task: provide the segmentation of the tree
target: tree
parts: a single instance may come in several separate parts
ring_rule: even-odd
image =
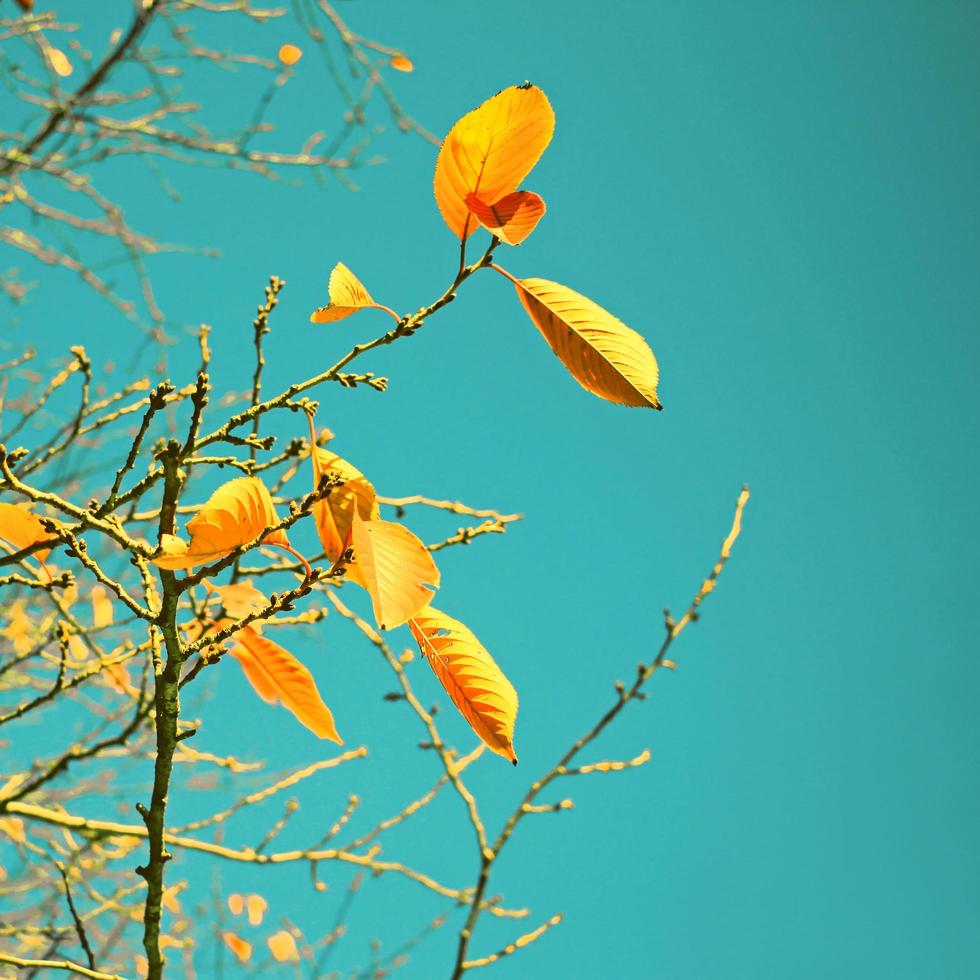
[[[172,859],[306,866],[319,889],[318,868],[340,863],[374,875],[399,876],[465,909],[448,974],[454,978],[515,953],[562,920],[556,913],[496,951],[480,956],[471,945],[482,916],[523,917],[489,891],[495,863],[526,818],[570,808],[571,800],[548,798],[552,785],[572,776],[608,773],[643,765],[649,757],[581,763],[579,757],[671,661],[667,654],[713,590],[739,532],[748,492],[743,489],[717,562],[680,619],[666,611],[664,639],[629,684],[617,684],[610,705],[545,773],[534,778],[516,809],[493,831],[464,774],[470,766],[499,764],[485,750],[516,765],[517,691],[472,628],[432,604],[440,582],[437,552],[504,530],[519,516],[424,497],[392,498],[379,495],[368,475],[326,447],[332,434],[316,425],[319,405],[307,395],[331,385],[385,389],[387,380],[353,362],[414,335],[485,271],[499,274],[568,372],[587,392],[617,404],[659,409],[657,362],[643,338],[584,295],[550,280],[513,276],[498,258],[533,232],[546,207],[541,197],[520,187],[550,142],[555,116],[543,91],[527,83],[506,88],[460,119],[442,142],[435,164],[435,202],[460,248],[445,290],[408,314],[380,303],[343,263],[330,276],[328,303],[309,316],[314,325],[389,315],[393,325],[357,344],[335,362],[269,396],[262,384],[272,318],[285,282],[272,276],[254,320],[252,384],[242,400],[215,396],[207,328],[198,331],[199,367],[192,381],[139,377],[110,393],[82,346],[37,392],[20,353],[2,368],[10,386],[0,448],[0,538],[5,546],[2,683],[13,704],[0,715],[0,727],[38,717],[59,734],[81,720],[79,738],[56,737],[52,751],[6,775],[0,794],[0,826],[20,862],[6,883],[0,961],[26,970],[46,966],[97,978],[137,973],[159,978],[177,949],[190,976],[196,949],[215,938],[211,922],[184,910],[192,886],[170,872]],[[351,623],[379,653],[396,688],[385,697],[405,705],[435,761],[436,781],[384,819],[356,829],[360,801],[354,794],[326,832],[311,822],[302,848],[276,849],[276,840],[299,809],[292,800],[254,847],[228,845],[222,834],[247,809],[365,755],[364,745],[286,773],[183,826],[175,826],[167,811],[177,793],[208,794],[207,771],[242,776],[255,763],[198,749],[208,718],[189,718],[185,701],[235,659],[260,699],[280,703],[317,737],[343,745],[334,717],[306,665],[281,645],[297,627],[324,629],[328,611]],[[152,342],[168,339],[142,260],[156,246],[134,232],[80,171],[118,152],[135,156],[177,147],[254,168],[336,166],[335,156],[271,154],[248,147],[299,49],[281,48],[275,79],[248,126],[231,140],[161,128],[160,118],[186,111],[166,92],[118,94],[108,84],[121,63],[165,75],[166,57],[146,40],[155,19],[198,58],[228,60],[194,44],[173,17],[213,12],[265,18],[247,5],[148,0],[73,94],[58,87],[72,64],[46,36],[61,25],[42,14],[2,22],[7,38],[28,44],[50,69],[46,117],[3,152],[5,193],[41,219],[108,237],[124,246],[142,288]],[[381,852],[387,833],[421,813],[447,790],[476,847],[477,875],[467,887],[449,886],[412,860],[393,861]],[[350,109],[350,137],[372,92],[382,89],[399,126],[417,130],[398,109],[368,51],[399,71],[411,66],[403,54],[353,35],[328,3],[317,4],[364,75],[365,89]],[[425,661],[479,741],[468,753],[450,745],[405,667],[415,657]],[[305,962],[312,976],[324,974],[344,923],[311,938],[292,925],[259,936],[275,962]],[[41,204],[27,182],[49,177],[82,187],[104,218],[82,218]],[[411,530],[410,509],[419,507],[480,521],[427,545]],[[49,261],[79,275],[140,327],[139,317],[91,267],[65,250]],[[257,891],[217,896],[215,905],[260,926],[266,904]],[[128,106],[146,96],[160,102],[128,127],[100,113],[104,105]],[[242,964],[260,955],[241,928],[219,927],[220,939]],[[315,525],[320,552],[306,555],[289,538],[304,525]],[[47,247],[23,231],[4,240],[46,262]],[[294,434],[286,444],[262,430],[284,415]],[[398,653],[390,636],[406,625],[418,652]],[[141,789],[127,795],[112,778],[124,769]],[[368,595],[374,623],[355,612],[357,590]],[[58,421],[41,431],[32,423],[50,408]],[[403,953],[378,966],[379,977],[407,961]],[[108,819],[113,802],[140,819]],[[466,252],[478,238],[484,251],[475,259]],[[322,41],[321,28],[304,23],[310,37]]]

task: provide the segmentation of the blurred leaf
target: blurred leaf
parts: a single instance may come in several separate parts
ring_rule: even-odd
[[[608,401],[634,407],[662,408],[657,396],[658,366],[654,355],[642,337],[591,300],[562,285],[543,279],[514,280],[520,301],[554,352],[582,387]]]
[[[255,477],[242,477],[228,482],[218,489],[186,527],[192,538],[189,545],[174,535],[164,535],[161,545],[164,554],[151,560],[159,567],[167,569],[185,569],[217,560],[255,539],[266,528],[280,523],[272,499],[264,484]],[[265,536],[263,544],[289,546],[285,531],[280,530]]]
[[[295,962],[299,961],[299,955],[294,937],[288,931],[282,930],[267,938],[268,946],[275,960],[279,962]]]
[[[281,63],[288,67],[295,65],[301,58],[303,54],[302,50],[298,46],[287,43],[279,47],[278,58]]]
[[[408,57],[400,53],[391,56],[389,63],[391,67],[399,71],[409,73],[414,70],[414,64]]]
[[[488,206],[514,192],[536,163],[552,138],[554,127],[554,113],[547,98],[539,88],[526,83],[505,89],[460,119],[452,128],[444,141],[436,163],[434,186],[436,202],[445,221],[454,234],[462,238],[476,230],[476,222],[470,215],[466,202],[471,193]]]
[[[429,585],[438,587],[440,580],[439,571],[423,542],[407,528],[398,523],[381,520],[364,521],[355,510],[352,524],[354,561],[370,595],[376,622],[381,630],[392,629],[404,623],[425,606],[435,593]]]
[[[465,625],[430,606],[408,622],[422,653],[458,709],[474,731],[491,750],[517,764],[512,741],[518,706],[517,692],[488,652]]]
[[[257,694],[268,703],[280,702],[306,727],[319,737],[343,744],[336,730],[332,714],[322,700],[310,671],[286,650],[249,627],[245,627],[235,634],[236,643],[229,652],[239,663]]]
[[[113,604],[106,589],[101,585],[97,584],[91,588],[90,597],[93,613],[93,627],[99,629],[111,625],[113,621]]]
[[[45,52],[52,69],[55,73],[61,77],[67,77],[71,75],[74,69],[72,64],[68,57],[63,51],[56,47],[52,46],[48,46]]]
[[[250,959],[252,951],[252,944],[230,931],[224,931],[222,935],[223,940],[239,961],[241,963],[245,963]]]

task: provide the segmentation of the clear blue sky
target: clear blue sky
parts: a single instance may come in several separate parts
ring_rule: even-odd
[[[660,643],[662,606],[682,609],[713,562],[741,483],[753,488],[742,540],[702,618],[677,645],[678,673],[656,677],[649,701],[631,710],[600,745],[594,758],[654,753],[643,770],[558,786],[577,809],[528,821],[501,865],[496,886],[540,920],[564,910],[564,925],[493,972],[498,978],[770,979],[972,977],[980,976],[976,607],[978,398],[978,5],[970,2],[693,2],[460,4],[441,2],[341,4],[353,28],[406,51],[417,71],[394,80],[406,109],[437,134],[494,91],[528,77],[547,92],[557,113],[556,138],[527,183],[550,207],[533,238],[502,260],[514,274],[550,277],[594,298],[646,336],[661,362],[663,414],[610,406],[588,395],[566,376],[503,282],[487,275],[412,340],[364,358],[365,368],[392,377],[389,392],[324,390],[321,420],[337,433],[336,446],[391,496],[419,492],[527,514],[508,534],[442,554],[442,606],[472,625],[521,691],[517,768],[487,757],[473,777],[494,828],[524,790],[611,702],[612,686]],[[456,250],[431,197],[434,146],[389,132],[377,140],[387,164],[358,173],[359,192],[307,183],[299,190],[240,175],[171,171],[184,199],[178,207],[119,170],[131,222],[173,240],[218,246],[222,260],[163,257],[154,264],[161,304],[180,323],[213,322],[218,387],[246,388],[253,309],[270,272],[288,280],[270,343],[269,385],[289,383],[373,333],[366,315],[331,327],[307,325],[334,262],[346,262],[379,300],[405,312],[435,297],[451,277]],[[327,829],[350,791],[364,795],[366,812],[384,814],[435,779],[435,759],[413,748],[421,736],[406,708],[379,702],[389,684],[374,652],[334,619],[291,646],[311,666],[349,744],[369,743],[372,759],[319,780],[298,822]],[[200,748],[269,756],[282,767],[317,759],[326,748],[284,713],[258,703],[230,662],[206,706]],[[44,322],[46,355],[82,339],[95,358],[119,356],[120,323],[66,278],[55,292],[50,275],[14,331]],[[386,880],[371,882],[331,967],[367,962],[372,935],[396,947],[440,910],[427,893]],[[407,857],[461,886],[474,867],[469,831],[449,796],[393,839],[386,856]],[[257,890],[313,934],[329,930],[344,885],[315,897],[301,872],[231,872],[227,890]],[[334,94],[303,61],[273,113],[288,133],[337,126]],[[455,918],[417,950],[403,975],[427,979],[447,975]],[[521,925],[489,921],[479,931],[474,952],[488,953],[515,936]],[[273,24],[240,41],[272,53],[287,36]],[[440,695],[420,664],[411,676],[430,702]],[[473,738],[447,711],[443,725],[465,747]],[[171,363],[188,374],[194,351],[188,340]],[[201,815],[177,801],[174,819]]]

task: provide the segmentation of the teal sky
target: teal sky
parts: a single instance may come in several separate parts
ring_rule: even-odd
[[[482,759],[472,779],[494,830],[527,787],[611,704],[615,679],[628,680],[661,641],[663,606],[682,611],[714,561],[742,482],[752,487],[742,538],[716,592],[675,648],[678,673],[655,678],[648,701],[629,710],[589,758],[629,757],[649,746],[653,761],[638,771],[571,781],[547,798],[574,797],[574,811],[528,819],[501,863],[495,889],[532,910],[530,927],[562,910],[566,922],[530,948],[491,969],[498,978],[816,979],[829,977],[970,978],[980,975],[977,607],[980,266],[977,183],[980,8],[973,2],[671,2],[459,4],[341,3],[352,28],[407,52],[417,69],[392,81],[406,110],[437,135],[494,91],[529,78],[546,91],[558,115],[554,141],[527,182],[550,207],[532,239],[499,260],[514,274],[555,279],[593,298],[647,337],[660,362],[663,414],[610,406],[581,390],[564,372],[501,279],[481,275],[415,338],[363,358],[364,369],[391,376],[389,392],[322,390],[320,420],[336,432],[335,446],[389,496],[418,492],[526,514],[507,534],[441,553],[441,608],[469,623],[521,691],[517,771],[498,758]],[[162,255],[152,266],[161,305],[177,323],[213,323],[217,388],[245,389],[251,369],[251,318],[269,273],[288,280],[270,340],[269,389],[306,376],[384,326],[367,314],[333,326],[309,326],[308,311],[325,302],[328,269],[343,260],[381,302],[407,312],[435,298],[452,278],[457,252],[430,193],[435,147],[388,131],[375,142],[386,163],[356,173],[356,194],[332,182],[295,188],[225,171],[167,170],[183,199],[175,206],[131,163],[111,171],[131,222],[163,239],[219,247],[221,260]],[[369,744],[372,758],[325,775],[305,794],[302,827],[328,827],[353,791],[380,817],[424,791],[439,774],[408,709],[379,700],[391,686],[375,653],[335,617],[287,645],[310,665],[349,745]],[[199,748],[269,758],[281,768],[319,759],[327,748],[283,712],[260,704],[230,662],[212,686]],[[47,274],[4,338],[15,347],[31,337],[48,359],[81,340],[96,360],[128,358],[128,327],[72,281]],[[368,964],[374,935],[391,951],[444,907],[418,887],[370,881],[330,968]],[[449,796],[393,837],[386,851],[461,886],[475,873],[470,830]],[[330,930],[346,878],[315,896],[303,872],[223,870],[226,890],[257,890],[314,936]],[[337,124],[338,101],[310,58],[278,96],[271,116],[293,139]],[[416,949],[402,976],[447,976],[458,915]],[[226,41],[270,54],[293,35],[279,22]],[[487,954],[519,934],[523,923],[484,921],[473,952]],[[186,338],[170,360],[175,379],[189,377],[196,352]],[[278,802],[237,833],[245,845],[280,814]],[[216,89],[212,109],[240,118],[240,93]],[[464,748],[473,742],[463,722],[444,712],[443,729]],[[441,695],[418,663],[411,678],[428,703]],[[173,805],[176,823],[202,814],[201,798]],[[433,536],[458,525],[412,516],[412,526]],[[211,867],[193,873],[206,890]]]

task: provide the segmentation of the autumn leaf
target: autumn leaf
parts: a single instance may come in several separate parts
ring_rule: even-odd
[[[440,573],[424,543],[407,528],[400,524],[383,520],[364,521],[354,510],[352,534],[354,563],[371,597],[375,618],[380,630],[392,629],[404,623],[425,607],[435,592],[428,586],[439,587]]]
[[[551,139],[554,129],[554,113],[544,93],[534,85],[526,84],[505,89],[459,120],[452,128],[444,141],[436,163],[434,183],[435,198],[442,216],[455,235],[463,239],[477,228],[470,214],[466,201],[470,194],[490,206],[515,191],[536,163]]]
[[[408,57],[403,54],[399,53],[391,56],[389,62],[391,67],[399,71],[409,73],[414,70],[414,64]]]
[[[314,474],[314,490],[325,475],[335,484],[328,497],[315,503],[313,511],[317,531],[325,553],[331,562],[336,562],[341,556],[350,537],[354,512],[358,513],[364,520],[372,521],[380,517],[375,488],[357,468],[337,455],[315,445],[311,455]],[[355,565],[348,565],[347,576],[366,588]]]
[[[63,51],[56,47],[52,46],[48,46],[46,53],[48,61],[53,71],[61,77],[69,77],[73,72],[74,68],[69,58]]]
[[[337,322],[363,309],[381,309],[398,319],[397,315],[386,307],[375,302],[363,285],[345,265],[338,263],[331,272],[328,286],[329,304],[314,311],[310,316],[310,322],[317,323]]]
[[[215,586],[205,581],[206,585],[210,591],[217,595],[226,613],[233,621],[241,619],[250,614],[266,608],[269,603],[269,598],[255,587],[250,580],[244,580],[236,583],[220,586]],[[259,627],[261,623],[254,623],[253,628]]]
[[[582,387],[608,401],[634,407],[662,408],[657,396],[658,366],[652,351],[641,336],[591,300],[558,283],[535,278],[517,280],[503,273],[514,282],[521,303],[556,355]]]
[[[241,915],[244,909],[244,897],[238,893],[233,893],[228,896],[227,902],[229,910],[236,916]]]
[[[278,58],[281,63],[288,67],[295,65],[301,59],[303,52],[298,46],[287,43],[279,47]]]
[[[246,897],[246,907],[248,918],[250,925],[256,926],[261,924],[265,913],[268,908],[268,902],[260,895],[256,894],[252,894]]]
[[[245,627],[235,634],[236,643],[230,650],[231,655],[237,660],[255,691],[267,703],[281,702],[306,727],[319,737],[343,744],[335,726],[332,714],[322,700],[310,671],[286,650],[249,627]]]
[[[0,503],[0,538],[9,543],[16,553],[41,541],[58,541],[42,527],[40,518],[30,511],[10,503]],[[50,552],[50,547],[33,552],[42,564]]]
[[[250,959],[252,951],[252,944],[230,931],[226,931],[222,933],[222,938],[227,946],[241,963],[245,963]]]
[[[488,652],[465,625],[430,606],[409,621],[409,625],[422,653],[460,712],[474,731],[491,750],[517,764],[513,746],[513,735],[518,706],[517,692]]]
[[[164,553],[152,560],[158,567],[169,569],[185,569],[208,563],[226,556],[236,549],[255,540],[265,528],[277,525],[279,520],[269,492],[261,481],[253,477],[240,477],[221,486],[187,525],[191,538],[190,545],[173,535],[164,535],[160,545]],[[279,530],[265,536],[262,543],[289,548],[289,544],[284,530]]]
[[[280,930],[267,938],[268,946],[275,960],[279,962],[295,962],[299,960],[299,955],[294,937],[285,930]]]
[[[100,629],[110,625],[113,621],[113,606],[106,589],[100,585],[96,585],[91,588],[90,597],[93,613],[93,628]]]
[[[530,234],[546,211],[545,203],[539,195],[528,191],[517,191],[504,197],[493,204],[486,204],[473,194],[468,195],[465,202],[471,213],[483,227],[506,244],[514,246],[521,244]]]

